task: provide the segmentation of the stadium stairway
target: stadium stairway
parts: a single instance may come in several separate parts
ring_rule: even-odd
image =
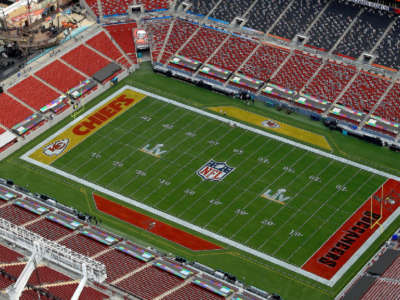
[[[323,114],[324,117],[326,117],[334,106],[337,104],[346,92],[356,79],[357,78],[359,73],[359,69],[357,69],[353,76],[343,89],[339,94],[335,100],[334,100],[330,106]]]
[[[86,79],[90,78],[87,76],[89,75],[87,75],[78,69],[74,67],[74,66],[70,64],[61,57],[60,56],[59,60],[66,65],[81,75]]]
[[[361,71],[356,79],[343,96],[340,100],[341,104],[352,108],[358,111],[362,111],[368,114],[372,109],[372,108],[380,98],[390,84],[391,82],[386,78],[363,71]]]
[[[8,96],[30,110],[31,112],[32,110],[32,114],[38,112],[38,111],[23,101],[12,94],[11,93],[7,93]]]
[[[192,33],[178,49],[164,62],[164,66],[167,66],[170,59],[172,57],[178,53],[180,53],[193,38],[198,33],[202,26],[208,18],[208,17],[212,15],[213,13],[222,2],[224,0],[219,0],[217,4],[202,18],[198,24],[196,29]],[[161,50],[157,59],[157,62],[160,62],[163,56],[165,49],[165,48],[168,43],[174,24],[171,24],[176,23],[176,18],[174,18],[173,22],[172,21],[169,29],[166,37],[164,41],[164,44]]]
[[[164,293],[154,298],[154,300],[160,300],[170,295],[180,289],[185,287],[187,285],[191,284],[191,281],[189,280],[185,280],[184,282],[178,285]]]
[[[292,0],[285,8],[281,13],[277,19],[275,21],[268,29],[266,32],[266,35],[270,34],[271,32],[280,21],[281,19],[295,2],[296,0]]]
[[[125,62],[129,61],[127,55],[122,52],[119,47],[117,48],[114,43],[112,39],[111,40],[104,30],[102,31],[90,39],[85,42],[85,46],[94,51],[105,58],[113,61],[117,63],[124,69],[128,69],[132,64],[130,63],[126,64],[118,62],[122,59],[125,59]]]
[[[55,89],[50,87],[49,85],[38,80],[31,75],[12,87],[8,89],[8,92],[28,105],[36,110],[40,110],[41,108],[60,96],[60,94]]]
[[[220,44],[214,51],[206,60],[204,63],[205,64],[209,63],[213,58],[220,50],[229,39],[230,37],[229,33],[225,38]],[[197,76],[200,71],[200,67],[194,74],[193,76]]]
[[[308,36],[308,34],[312,28],[320,19],[325,12],[331,4],[332,0],[329,0],[324,7],[314,19],[305,31],[304,34],[306,36]]]
[[[281,70],[291,58],[294,54],[294,50],[292,49],[290,52],[279,66],[271,75],[269,78],[270,79],[274,78]],[[258,96],[261,93],[262,89],[260,89],[257,93]]]
[[[183,48],[193,37],[200,29],[200,25],[181,19],[177,19],[173,27],[165,48],[163,56],[161,58],[160,63],[166,66],[171,58]]]
[[[135,63],[131,58],[121,47],[107,30],[104,30],[105,33],[112,42],[115,47],[121,52],[123,56],[129,63],[132,66],[137,64],[137,60]]]
[[[108,61],[110,61],[110,58],[95,48],[94,48],[88,44],[86,43],[84,43],[85,47],[86,47],[91,50],[95,52],[102,57]],[[126,66],[121,64],[116,61],[114,62],[118,63],[123,69],[124,69],[128,68]]]
[[[388,34],[392,29],[396,23],[398,19],[394,18],[391,22],[387,27],[384,32],[380,37],[378,40],[375,44],[373,48],[368,52],[373,53],[374,53],[381,43],[386,37]],[[377,58],[375,56],[374,60]],[[373,62],[373,61],[371,62],[372,64]]]
[[[255,6],[257,4],[258,0],[253,0],[249,7],[247,9],[242,15],[241,18],[242,18],[247,21],[243,24],[241,25],[245,25],[247,22],[248,16],[249,14]]]
[[[150,262],[145,264],[144,264],[138,268],[134,270],[131,272],[127,273],[111,282],[112,285],[116,285],[127,278],[128,278],[133,275],[147,268],[152,266],[152,262]]]
[[[245,59],[236,69],[232,74],[231,76],[233,76],[236,72],[240,71],[242,67],[246,64],[257,51],[260,47],[262,44],[262,42],[260,40],[257,45]],[[228,79],[224,84],[225,87],[230,83],[229,78]]]
[[[324,58],[322,58],[322,62],[318,68],[313,74],[307,81],[304,85],[300,90],[299,92],[301,93],[305,91],[320,71],[326,66],[327,62],[328,61]]]
[[[347,34],[352,28],[353,26],[357,21],[360,15],[362,14],[363,10],[364,9],[360,9],[359,11],[350,24],[343,33],[333,46],[329,51],[328,53],[332,55],[338,46],[342,41]]]
[[[93,259],[94,259],[109,252],[113,250],[113,248],[109,247],[111,248],[107,248],[102,251],[99,252],[92,256],[90,257]]]
[[[62,93],[63,95],[63,92],[59,90],[55,87],[51,85],[36,75],[34,74],[31,75],[31,76],[44,84],[48,87],[52,89],[61,95]]]
[[[163,45],[159,53],[157,58],[157,62],[161,62],[160,61],[165,51],[166,46],[170,37],[170,35],[174,26],[175,26],[176,18],[176,16],[170,24],[166,35],[164,40]],[[191,38],[187,39],[190,40],[190,39]]]
[[[359,129],[363,128],[365,124],[369,119],[375,112],[376,110],[380,105],[389,93],[394,86],[396,82],[396,78],[393,78],[389,86],[387,87],[385,91],[378,100],[370,111],[359,124],[358,129]]]
[[[70,89],[76,86],[85,79],[85,78],[61,62],[57,59],[34,73],[36,77],[39,77],[46,82],[57,89],[65,93]],[[69,76],[65,76],[66,73]]]
[[[391,90],[386,96],[381,103],[377,109],[375,110],[374,115],[376,115],[383,118],[393,122],[400,123],[400,83],[396,83]]]
[[[38,217],[37,218],[27,222],[20,226],[22,227],[26,227],[35,223],[39,221],[44,220],[46,216],[44,215]]]

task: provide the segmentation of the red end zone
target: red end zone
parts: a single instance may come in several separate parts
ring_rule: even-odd
[[[142,214],[132,209],[126,207],[95,194],[93,195],[97,208],[101,211],[140,228],[144,229],[168,240],[194,251],[205,250],[218,250],[223,248],[221,247],[198,237],[167,224]]]
[[[368,239],[376,230],[379,230],[379,225],[386,221],[400,205],[400,182],[395,180],[389,179],[331,236],[325,243],[301,268],[326,279],[331,279],[336,273]],[[376,225],[371,228],[371,223]],[[372,214],[371,211],[371,202],[372,204]]]

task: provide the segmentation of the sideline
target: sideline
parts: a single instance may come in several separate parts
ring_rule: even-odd
[[[215,233],[197,226],[142,203],[112,191],[93,183],[33,159],[29,157],[33,152],[47,143],[67,128],[79,121],[118,94],[122,93],[126,90],[133,90],[140,93],[159,100],[208,117],[252,132],[299,148],[358,168],[381,176],[394,179],[400,182],[400,177],[381,171],[375,169],[337,156],[288,139],[283,137],[274,135],[267,132],[205,111],[137,88],[126,85],[102,101],[85,113],[50,136],[20,157],[23,160],[64,177],[102,193],[154,214],[204,235],[258,257],[280,266],[301,275],[330,287],[334,286],[337,282],[355,262],[381,234],[380,231],[376,231],[360,248],[357,252],[335,275],[330,281],[326,279],[304,270],[298,267],[234,241]],[[387,228],[400,214],[400,207],[392,215],[392,216],[382,224],[383,228]]]

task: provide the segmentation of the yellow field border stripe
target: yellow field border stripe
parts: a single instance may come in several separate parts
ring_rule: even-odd
[[[29,157],[35,160],[43,163],[49,165],[96,132],[146,97],[145,95],[130,89],[126,89],[113,96],[103,104],[93,110],[91,110],[77,119],[66,129],[58,134],[48,142],[34,151]]]
[[[278,121],[232,106],[218,106],[216,107],[209,107],[208,109],[215,112],[232,117],[239,120],[276,132],[283,135],[288,136],[293,138],[319,147],[327,150],[332,151],[332,149],[326,138],[324,136],[310,132]]]

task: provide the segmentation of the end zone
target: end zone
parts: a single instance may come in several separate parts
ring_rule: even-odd
[[[49,165],[90,136],[103,127],[146,97],[146,95],[140,93],[129,89],[122,90],[124,91],[119,91],[110,98],[108,98],[85,114],[73,121],[70,126],[57,133],[56,136],[29,155],[29,157],[40,162]]]
[[[400,212],[400,182],[389,178],[367,201],[338,229],[301,268],[324,278],[330,280],[343,268],[346,272],[349,264],[354,258],[360,257],[360,251],[364,252],[370,245],[369,239],[375,240],[374,236],[380,236],[379,227],[387,228],[388,221],[398,216]],[[389,203],[382,209],[382,202],[389,197],[394,197],[393,202]],[[371,226],[378,220],[382,221],[379,226]],[[373,201],[376,199],[380,199],[380,201]]]

